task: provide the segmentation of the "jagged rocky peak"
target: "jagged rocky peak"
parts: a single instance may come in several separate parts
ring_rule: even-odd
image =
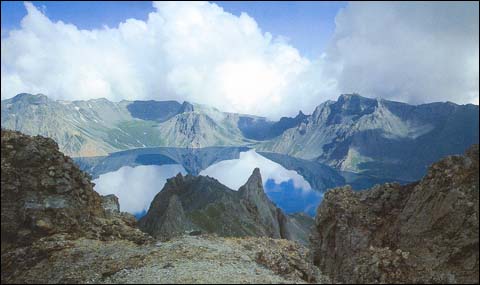
[[[434,164],[429,168],[428,173],[421,181],[403,186],[395,183],[378,185],[371,189],[355,193],[349,186],[334,189],[326,193],[323,201],[317,212],[315,224],[311,237],[311,243],[315,262],[323,272],[331,277],[334,282],[355,283],[479,283],[479,158],[478,144],[468,149],[463,156],[449,156]]]
[[[373,112],[378,106],[378,101],[375,99],[368,98],[360,96],[359,94],[354,93],[352,94],[342,94],[337,100],[336,104],[333,104],[333,108],[338,112],[339,112],[343,115],[354,115],[367,114]]]
[[[306,231],[303,227],[304,223],[297,222],[293,225],[287,216],[270,201],[264,192],[260,170],[256,168],[246,183],[237,191],[232,190],[210,177],[189,175],[185,176],[179,174],[175,177],[168,179],[164,187],[153,200],[147,213],[139,222],[140,228],[154,236],[161,239],[167,239],[191,231],[198,231],[206,233],[213,233],[223,236],[233,236],[237,237],[250,236],[263,236],[275,238],[285,238],[303,242],[307,241]]]
[[[65,234],[75,237],[83,236],[98,239],[107,239],[119,237],[134,240],[141,243],[148,239],[146,235],[131,227],[134,223],[131,216],[124,214],[112,215],[118,207],[118,199],[112,196],[103,198],[93,190],[93,184],[89,175],[81,171],[70,157],[63,155],[58,149],[58,145],[51,139],[38,136],[32,137],[16,132],[1,129],[1,227],[2,243],[16,245],[24,245],[29,244],[43,237],[58,234]],[[113,209],[112,214],[104,208]],[[113,226],[115,224],[123,227]]]
[[[299,111],[296,117],[294,118],[299,119],[303,119],[307,117],[309,117],[303,113],[302,110],[299,110]]]
[[[240,187],[239,192],[243,194],[245,196],[263,194],[263,187],[262,178],[260,173],[260,169],[258,167],[253,170],[253,171],[251,175],[247,181],[244,185]]]

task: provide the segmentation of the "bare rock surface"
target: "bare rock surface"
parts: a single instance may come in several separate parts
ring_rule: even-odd
[[[326,193],[324,200],[317,211],[315,227],[311,237],[311,242],[315,264],[335,282],[357,283],[479,283],[479,182],[478,145],[474,145],[462,156],[449,156],[431,166],[426,176],[419,182],[403,186],[396,184],[378,185],[371,189],[356,193],[348,186],[334,189]]]
[[[206,233],[212,233],[227,237],[236,237],[253,236],[289,239],[305,243],[308,239],[309,224],[300,219],[297,220],[286,215],[270,200],[264,191],[260,170],[256,168],[246,183],[236,191],[228,188],[213,178],[206,176],[181,175],[168,179],[163,189],[155,196],[147,213],[139,222],[139,227],[146,232],[159,239],[168,239],[182,234],[186,231],[199,230]]]
[[[328,283],[329,279],[321,275],[319,269],[309,262],[307,249],[291,241],[266,238],[225,238],[209,235],[194,236],[184,235],[168,241],[139,245],[127,240],[104,241],[82,238],[71,240],[65,235],[58,234],[35,241],[32,246],[19,248],[2,256],[2,283],[157,283],[252,283]],[[9,272],[9,276],[4,276],[4,270]]]

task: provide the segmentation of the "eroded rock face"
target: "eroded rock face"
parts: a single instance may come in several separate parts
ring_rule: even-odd
[[[119,213],[111,214],[106,212],[104,208],[106,202],[113,213],[118,209],[118,199],[111,197],[102,198],[99,194],[94,191],[89,175],[79,170],[70,158],[59,152],[57,144],[53,140],[39,136],[33,137],[16,132],[1,130],[1,225],[2,253],[5,247],[28,245],[40,238],[59,233],[64,233],[74,237],[82,236],[100,239],[114,239],[120,237],[132,239],[141,243],[147,239],[147,235],[131,227],[132,222],[131,218]]]
[[[293,221],[271,202],[264,192],[260,171],[257,167],[253,172],[247,183],[237,191],[232,190],[212,178],[203,176],[183,176],[179,173],[175,178],[168,179],[163,189],[155,197],[147,213],[139,222],[140,228],[155,237],[163,239],[168,239],[182,234],[186,232],[198,230],[205,233],[215,233],[221,236],[231,237],[258,236],[289,239],[303,242],[307,240],[306,230],[303,223]]]
[[[402,282],[410,282],[479,283],[479,206],[478,145],[473,145],[464,156],[450,156],[434,164],[430,167],[427,175],[419,182],[404,186],[397,184],[385,184],[360,192],[355,192],[348,186],[331,190],[325,194],[324,200],[317,211],[315,227],[311,237],[311,242],[315,264],[334,281],[353,283]]]
[[[118,199],[115,195],[111,194],[110,195],[106,195],[101,197],[102,199],[102,206],[106,212],[119,213],[120,211],[120,207]]]

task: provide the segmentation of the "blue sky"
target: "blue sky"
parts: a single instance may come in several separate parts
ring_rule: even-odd
[[[264,1],[254,2],[230,1],[215,1],[227,11],[239,16],[241,12],[245,12],[255,19],[263,31],[267,31],[275,35],[282,35],[288,38],[291,44],[300,50],[306,57],[313,58],[321,54],[333,34],[335,27],[335,17],[340,9],[346,6],[348,2],[317,2],[309,1],[289,2],[285,1],[277,2]]]
[[[340,9],[346,6],[347,2],[338,1],[322,2],[300,1],[296,2],[276,1],[260,1],[256,2],[234,1],[213,1],[232,14],[239,16],[241,12],[245,12],[256,20],[262,31],[269,32],[275,36],[282,35],[306,57],[313,58],[319,56],[324,49],[333,34],[335,27],[335,17]],[[89,29],[100,28],[105,25],[115,27],[121,22],[129,18],[133,18],[146,21],[148,13],[155,11],[150,1],[80,1],[76,2],[58,1],[33,1],[32,3],[48,16],[51,20],[56,21],[60,20],[67,23],[71,23],[82,29]],[[21,19],[26,15],[26,10],[22,1],[1,1],[1,29],[8,30],[19,27]]]

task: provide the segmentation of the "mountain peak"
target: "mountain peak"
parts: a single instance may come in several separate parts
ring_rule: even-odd
[[[245,184],[241,187],[239,191],[246,192],[253,192],[251,191],[258,192],[260,189],[262,193],[263,191],[263,186],[262,179],[261,175],[260,170],[257,166],[253,171],[251,175]]]
[[[39,93],[40,94],[33,95],[35,94],[25,93],[21,93],[19,94],[18,94],[11,99],[14,102],[21,102],[19,101],[27,102],[31,104],[44,104],[48,102],[49,100],[47,96]]]
[[[238,191],[243,198],[250,203],[254,204],[258,206],[259,205],[267,204],[271,203],[267,197],[264,192],[262,179],[261,174],[259,168],[255,168],[247,181],[244,185],[240,187]]]
[[[338,99],[338,101],[348,101],[352,99],[359,98],[366,98],[364,97],[363,97],[356,93],[344,93],[346,94],[341,94]]]
[[[295,116],[296,119],[301,118],[305,118],[306,116],[300,109],[299,111],[296,117]]]
[[[260,180],[260,183],[262,178],[261,177],[260,170],[257,166],[253,171],[251,176],[250,176],[249,180],[251,179],[256,180]]]
[[[194,110],[194,106],[190,103],[186,101],[184,101],[181,106],[178,112],[179,113],[193,112]]]

